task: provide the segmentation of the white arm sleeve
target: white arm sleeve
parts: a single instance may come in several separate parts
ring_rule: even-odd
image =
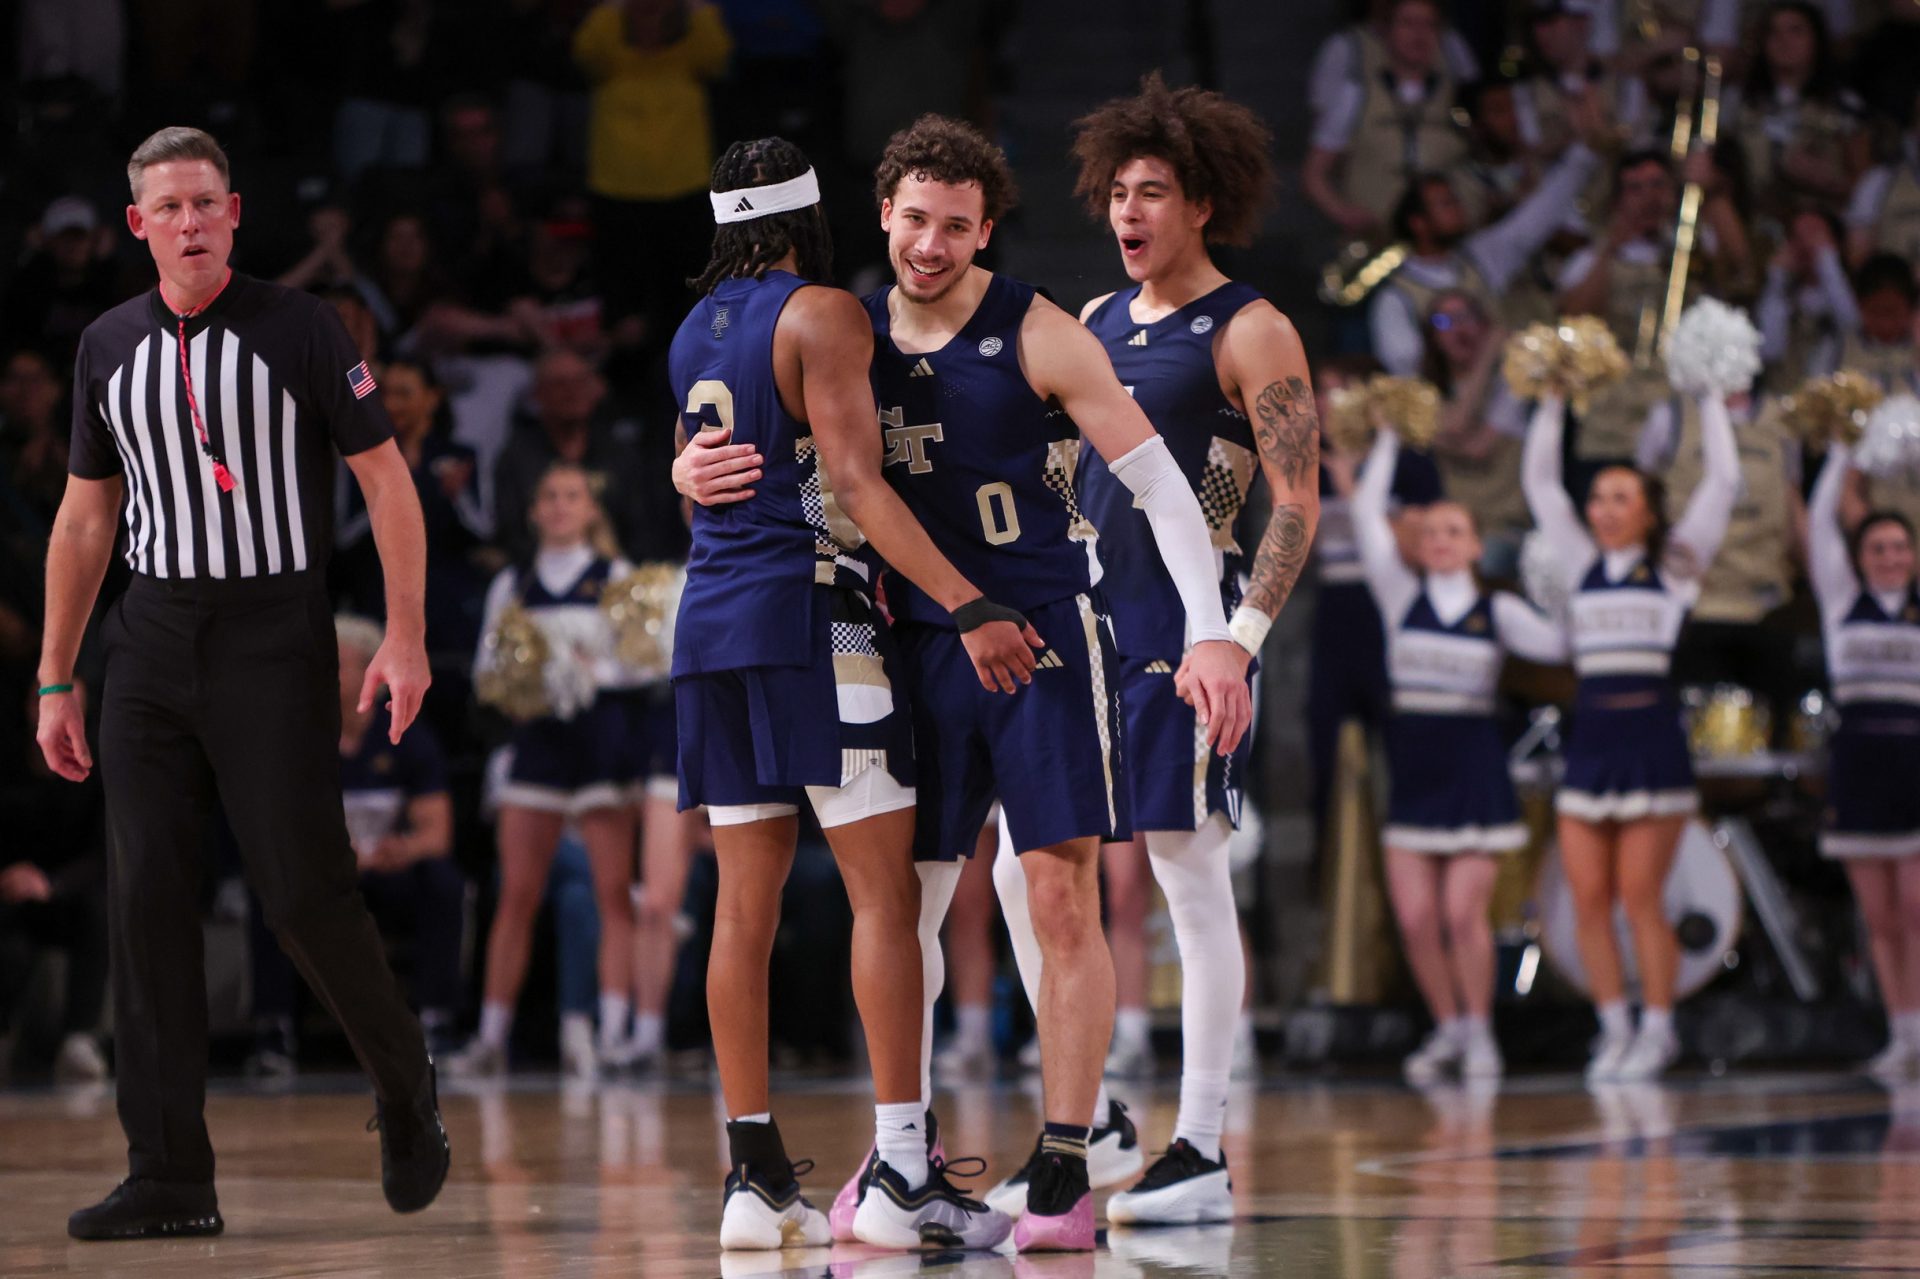
[[[1672,400],[1664,400],[1657,403],[1650,409],[1635,447],[1635,465],[1644,473],[1657,473],[1664,470],[1671,462],[1677,447],[1677,425]]]
[[[1188,644],[1214,640],[1232,640],[1222,604],[1218,570],[1207,524],[1194,492],[1158,433],[1109,464],[1110,472],[1127,487],[1148,519],[1158,550],[1186,610]]]
[[[1407,296],[1396,288],[1387,287],[1377,290],[1369,306],[1368,321],[1373,351],[1385,369],[1396,376],[1416,376],[1419,372],[1425,349],[1420,323]]]
[[[1384,428],[1378,432],[1352,496],[1350,510],[1367,582],[1381,613],[1391,624],[1402,616],[1419,591],[1419,578],[1403,561],[1388,513],[1388,502],[1399,453],[1399,442],[1396,432]]]
[[[1860,590],[1839,518],[1839,506],[1851,460],[1850,446],[1837,442],[1830,447],[1823,467],[1812,491],[1807,517],[1809,578],[1823,615],[1848,607]]]
[[[1738,452],[1726,403],[1719,395],[1700,398],[1703,475],[1679,521],[1671,528],[1668,558],[1676,578],[1703,579],[1726,534],[1741,482]],[[1683,553],[1677,561],[1672,553],[1677,549]]]
[[[1510,592],[1497,590],[1492,598],[1496,634],[1505,649],[1527,660],[1547,665],[1562,664],[1569,660],[1570,648],[1563,628],[1527,601]]]
[[[1816,260],[1816,273],[1828,315],[1839,332],[1855,332],[1861,324],[1858,307],[1844,263],[1837,249],[1829,247],[1822,250]]]
[[[486,639],[513,598],[515,569],[509,568],[501,571],[490,584],[484,603],[479,645],[476,650],[473,670],[476,676],[488,669]]]
[[[1343,30],[1327,38],[1315,55],[1309,73],[1308,100],[1311,111],[1317,115],[1329,109],[1342,86],[1353,78],[1353,63],[1358,36],[1351,30]]]
[[[1468,239],[1463,248],[1479,268],[1488,287],[1496,293],[1503,291],[1553,235],[1560,229],[1599,160],[1593,151],[1578,141],[1569,148],[1532,193],[1502,219]]]
[[[1564,407],[1561,400],[1550,395],[1539,402],[1530,423],[1522,455],[1522,487],[1530,512],[1569,579],[1585,571],[1597,552],[1562,482],[1562,434]]]
[[[1868,170],[1857,182],[1848,204],[1844,222],[1850,227],[1875,228],[1895,178],[1895,166],[1883,165]]]

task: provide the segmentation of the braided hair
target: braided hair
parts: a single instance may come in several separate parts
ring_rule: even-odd
[[[807,280],[826,281],[832,273],[832,242],[823,207],[818,204],[746,221],[716,225],[709,262],[701,275],[689,283],[703,297],[719,283],[732,278],[759,278],[790,252],[796,254],[796,274]],[[776,183],[800,177],[811,167],[803,150],[778,136],[731,144],[715,163],[709,187],[715,193],[747,187]]]

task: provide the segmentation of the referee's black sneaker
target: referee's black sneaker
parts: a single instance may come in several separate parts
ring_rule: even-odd
[[[402,1214],[421,1210],[433,1203],[444,1183],[450,1166],[450,1146],[437,1104],[437,1078],[430,1060],[428,1074],[415,1098],[402,1104],[378,1100],[376,1113],[367,1125],[368,1131],[379,1130],[381,1137],[383,1191],[391,1209]]]
[[[75,1239],[93,1241],[220,1235],[224,1228],[213,1183],[164,1182],[130,1177],[121,1183],[99,1203],[70,1214],[67,1233]]]

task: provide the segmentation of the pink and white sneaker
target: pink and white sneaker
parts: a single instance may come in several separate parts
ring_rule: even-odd
[[[877,1160],[877,1149],[870,1145],[868,1155],[862,1160],[859,1171],[843,1185],[830,1208],[828,1215],[833,1241],[837,1243],[858,1242],[853,1230],[854,1219],[865,1193]],[[929,1156],[933,1161],[945,1162],[945,1154],[937,1119],[930,1107],[926,1113]]]
[[[1094,1249],[1096,1240],[1091,1190],[1081,1194],[1068,1211],[1059,1215],[1043,1215],[1029,1207],[1015,1225],[1013,1237],[1016,1250],[1020,1252],[1048,1251],[1086,1252]]]

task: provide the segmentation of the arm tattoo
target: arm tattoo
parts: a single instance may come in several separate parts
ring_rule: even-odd
[[[1306,509],[1299,503],[1284,503],[1275,507],[1256,552],[1245,604],[1275,617],[1290,595],[1305,566],[1312,533]]]
[[[1271,464],[1284,484],[1296,488],[1317,480],[1319,423],[1312,390],[1304,378],[1291,377],[1269,384],[1256,398],[1254,428],[1257,447],[1263,460]]]
[[[1302,574],[1317,519],[1317,487],[1319,475],[1319,426],[1313,392],[1304,378],[1292,377],[1268,385],[1255,402],[1255,438],[1262,460],[1268,466],[1276,503],[1254,558],[1245,603],[1272,616],[1277,615]],[[1313,495],[1312,502],[1286,500]]]

